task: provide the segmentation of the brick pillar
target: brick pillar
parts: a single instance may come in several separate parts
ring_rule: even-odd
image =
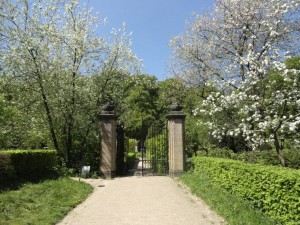
[[[100,152],[100,172],[103,174],[105,178],[110,179],[114,177],[115,176],[116,168],[116,116],[114,113],[114,106],[112,103],[108,103],[103,106],[103,110],[99,116],[100,120],[100,147],[101,145]]]
[[[185,155],[184,151],[185,147],[185,119],[186,115],[181,111],[182,107],[178,104],[174,104],[170,107],[171,111],[167,117],[168,121],[168,140],[169,162],[169,174],[171,177],[175,177],[179,176],[184,172],[185,162]]]

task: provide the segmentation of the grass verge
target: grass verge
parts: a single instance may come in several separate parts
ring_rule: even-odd
[[[271,225],[280,224],[265,215],[260,211],[254,208],[250,203],[243,200],[217,187],[210,182],[208,177],[203,174],[192,173],[188,173],[181,176],[180,180],[189,187],[192,192],[203,199],[210,207],[213,210],[221,216],[227,221],[228,225]]]
[[[69,211],[84,200],[92,192],[92,188],[90,185],[67,178],[58,179],[46,180],[39,183],[27,183],[25,184],[17,190],[8,190],[0,193],[0,225],[16,225],[35,224],[44,225],[55,224],[61,220]]]

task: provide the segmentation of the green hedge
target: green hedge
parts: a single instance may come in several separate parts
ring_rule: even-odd
[[[300,218],[300,170],[291,169],[273,166],[266,166],[254,164],[249,164],[234,160],[203,157],[194,157],[193,160],[194,172],[208,175],[213,183],[244,199],[252,202],[254,206],[259,208],[271,217],[287,225],[294,225],[299,224]]]
[[[0,153],[0,180],[13,179],[19,177],[30,177],[41,176],[53,170],[56,165],[56,150],[7,150],[3,151],[3,149]]]
[[[0,151],[0,181],[7,179],[11,179],[16,177],[16,174],[13,166],[11,160],[11,155],[9,154],[4,153]]]
[[[213,157],[231,159],[237,160],[249,163],[259,164],[266,165],[273,165],[280,166],[280,162],[277,155],[276,151],[274,149],[255,151],[244,152],[234,153],[232,150],[223,148],[212,148],[212,149],[197,151],[197,156]],[[283,152],[284,156],[286,159],[286,166],[292,168],[296,169],[300,169],[300,153],[299,149],[284,149]]]

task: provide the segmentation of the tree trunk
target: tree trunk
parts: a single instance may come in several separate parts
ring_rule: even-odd
[[[282,148],[282,146],[280,145],[276,132],[274,135],[274,144],[276,149],[277,155],[279,159],[282,166],[285,167],[286,165],[286,161],[283,155]]]
[[[67,113],[66,118],[65,135],[65,139],[66,157],[66,163],[67,167],[71,167],[73,162],[72,155],[73,144],[72,131],[73,124],[72,120],[70,113]]]
[[[44,87],[42,83],[42,80],[39,74],[38,76],[38,80],[42,97],[43,101],[43,103],[46,113],[49,126],[52,139],[54,146],[55,149],[58,150],[59,150],[58,142],[56,136],[53,121],[50,110],[46,94],[45,95]]]
[[[57,150],[59,150],[59,147],[55,132],[54,125],[48,101],[43,84],[43,80],[41,76],[41,71],[40,73],[39,67],[36,60],[36,56],[37,52],[32,49],[30,49],[29,52],[33,60],[35,67],[36,71],[37,80],[40,90],[42,97],[44,108],[46,112],[48,122],[51,135],[54,147]]]
[[[74,70],[72,73],[72,89],[71,104],[70,111],[67,112],[66,125],[66,145],[67,163],[67,167],[71,167],[73,162],[72,154],[73,150],[73,131],[74,121],[75,103],[75,94],[76,86],[75,82],[76,78],[76,73]],[[76,52],[74,58],[74,68],[76,64]]]

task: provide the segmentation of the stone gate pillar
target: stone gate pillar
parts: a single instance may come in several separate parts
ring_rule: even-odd
[[[116,168],[116,118],[117,118],[114,112],[114,106],[112,103],[108,103],[103,106],[102,111],[99,116],[100,122],[100,166],[99,170],[105,177],[106,178],[110,179],[114,177],[115,176]]]
[[[179,176],[184,172],[185,162],[185,119],[186,115],[180,110],[183,110],[181,106],[175,103],[176,104],[171,105],[171,111],[167,117],[168,121],[168,134],[169,168],[169,174],[171,177],[175,177]]]

